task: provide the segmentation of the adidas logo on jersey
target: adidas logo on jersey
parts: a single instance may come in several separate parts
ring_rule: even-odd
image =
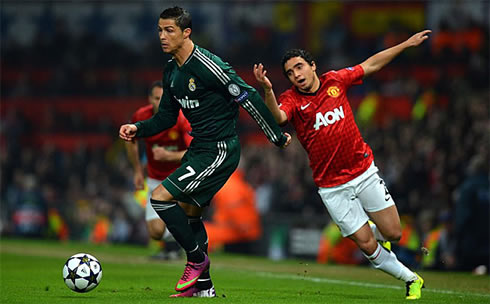
[[[320,112],[316,113],[316,121],[314,125],[314,129],[318,131],[321,126],[327,126],[333,124],[341,119],[343,119],[345,115],[342,106],[338,107],[340,108],[336,108],[332,111],[329,111],[324,114]]]
[[[188,109],[191,108],[195,108],[199,107],[199,100],[195,99],[188,99],[188,95],[187,97],[186,95],[184,99],[177,98],[174,96],[177,101],[181,104],[182,108]]]

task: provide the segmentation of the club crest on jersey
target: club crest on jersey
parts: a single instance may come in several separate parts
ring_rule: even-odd
[[[237,96],[239,95],[241,91],[238,85],[232,83],[228,86],[228,90],[231,95],[236,97]]]
[[[178,132],[174,130],[170,130],[168,133],[168,137],[172,140],[175,140],[179,138],[179,134]]]
[[[188,87],[190,91],[194,91],[196,90],[196,86],[194,78],[190,78],[189,81]]]
[[[330,96],[335,98],[339,96],[340,92],[340,89],[336,86],[330,86],[327,90],[327,94]]]

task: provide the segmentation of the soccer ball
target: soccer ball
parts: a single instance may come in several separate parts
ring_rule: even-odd
[[[102,269],[98,260],[92,255],[84,253],[79,253],[70,257],[63,266],[63,279],[67,287],[76,292],[83,293],[93,290],[100,282],[102,278]]]

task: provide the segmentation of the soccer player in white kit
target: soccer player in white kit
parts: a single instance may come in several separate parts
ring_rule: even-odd
[[[309,53],[299,49],[289,50],[282,59],[283,71],[293,86],[280,95],[278,104],[270,81],[262,64],[254,65],[254,75],[265,91],[265,102],[280,125],[292,123],[297,133],[297,137],[307,152],[315,183],[319,188],[319,193],[331,217],[339,227],[343,236],[351,238],[358,246],[374,267],[406,282],[406,299],[412,300],[420,298],[424,280],[401,263],[393,252],[381,246],[379,242],[399,241],[402,232],[397,208],[383,181],[378,174],[371,148],[364,141],[356,124],[346,93],[351,85],[361,84],[363,78],[379,70],[408,47],[417,46],[427,39],[431,30],[425,30],[414,35],[407,40],[372,56],[358,65],[340,70],[327,72],[319,77],[316,72],[316,65]],[[370,224],[368,219],[375,223]]]

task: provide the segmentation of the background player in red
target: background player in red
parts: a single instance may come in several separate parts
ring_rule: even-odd
[[[180,247],[166,228],[165,224],[154,210],[149,201],[152,190],[158,186],[167,176],[180,166],[180,162],[192,138],[189,134],[190,126],[181,112],[175,126],[165,131],[153,136],[144,139],[147,164],[147,175],[148,195],[145,210],[145,218],[150,237],[155,240],[164,240],[165,244],[164,251],[154,256],[166,259],[178,257],[178,253]],[[149,90],[148,97],[149,104],[138,109],[132,116],[132,123],[150,118],[158,109],[161,97],[163,93],[162,81],[155,81],[151,86]],[[136,190],[140,190],[144,189],[144,168],[140,161],[138,143],[136,139],[125,143],[128,156],[134,170],[134,183]]]
[[[358,65],[337,71],[331,71],[318,77],[315,63],[308,52],[298,49],[287,51],[282,60],[283,71],[293,86],[280,95],[278,106],[272,87],[262,64],[253,66],[255,77],[265,90],[265,102],[280,125],[290,122],[294,125],[298,138],[308,154],[315,183],[319,188],[319,193],[332,218],[339,227],[343,236],[351,238],[359,247],[374,267],[406,282],[407,290],[406,299],[417,299],[421,297],[421,290],[424,282],[422,278],[399,262],[395,254],[387,248],[383,248],[377,241],[398,241],[401,237],[401,227],[398,212],[393,200],[377,172],[371,148],[365,143],[354,120],[354,116],[346,96],[346,90],[352,85],[362,83],[362,78],[379,70],[404,50],[409,47],[420,45],[431,31],[425,30],[414,35],[407,40],[393,47],[377,53]],[[376,224],[369,226],[369,218]]]

